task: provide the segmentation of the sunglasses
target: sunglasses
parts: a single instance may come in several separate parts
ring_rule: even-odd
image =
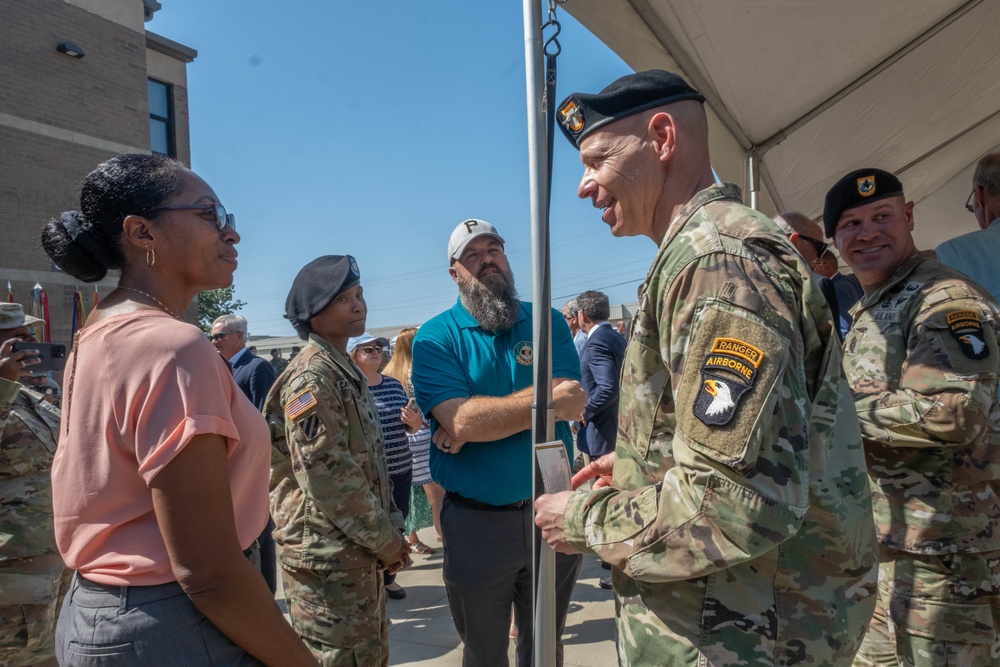
[[[816,251],[818,256],[821,256],[825,253],[829,246],[829,244],[800,234],[799,238],[812,244]]]
[[[365,346],[360,348],[360,351],[365,354],[372,355],[377,354],[381,354],[383,348],[380,346]]]
[[[222,204],[200,204],[198,205],[166,206],[153,209],[148,211],[142,215],[146,216],[165,211],[173,211],[194,210],[199,211],[204,215],[211,213],[214,218],[214,223],[220,231],[224,230],[228,225],[232,230],[236,229],[235,215],[227,212],[225,208]]]
[[[964,207],[970,212],[974,212],[974,206],[975,188],[970,194]]]
[[[214,334],[209,335],[209,339],[214,342],[220,340],[225,337],[229,335],[243,332],[231,331],[226,332],[221,332]]]

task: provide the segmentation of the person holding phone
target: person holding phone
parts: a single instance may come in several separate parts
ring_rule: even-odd
[[[26,314],[19,303],[0,303],[0,533],[4,538],[0,545],[0,664],[11,666],[54,664],[54,633],[58,601],[68,582],[64,577],[65,567],[56,545],[53,525],[51,467],[59,432],[60,411],[26,385],[38,363],[38,351],[28,348],[16,350],[17,345],[33,340],[32,327],[44,321]]]
[[[66,563],[76,572],[57,625],[56,657],[64,667],[100,664],[135,665],[316,665],[314,658],[283,617],[260,572],[256,540],[267,520],[270,453],[268,425],[239,388],[204,333],[183,318],[192,300],[201,291],[230,286],[237,261],[235,220],[206,182],[182,164],[162,155],[117,155],[99,166],[82,182],[80,210],[66,212],[45,226],[41,242],[55,265],[84,282],[97,282],[110,270],[120,270],[118,287],[99,303],[75,338],[64,382],[64,416],[52,472],[56,543]]]

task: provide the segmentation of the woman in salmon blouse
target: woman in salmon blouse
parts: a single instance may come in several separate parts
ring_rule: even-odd
[[[80,212],[68,212],[47,224],[41,239],[48,254],[61,269],[85,282],[98,281],[111,269],[121,270],[118,286],[95,309],[77,335],[64,378],[64,407],[59,445],[52,470],[57,545],[65,561],[76,573],[57,625],[57,661],[62,665],[316,665],[315,661],[282,616],[261,575],[255,541],[266,521],[270,446],[267,424],[234,382],[228,368],[201,331],[181,318],[198,292],[230,285],[237,262],[235,221],[206,182],[174,160],[158,155],[121,155],[98,166],[82,183]]]

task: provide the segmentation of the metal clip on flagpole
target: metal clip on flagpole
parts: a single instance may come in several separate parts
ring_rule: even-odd
[[[560,49],[557,37],[560,27],[555,18],[557,5],[566,0],[548,0],[548,21],[543,25],[541,21],[541,7],[538,0],[523,0],[525,44],[532,256],[532,284],[534,363],[534,391],[532,441],[536,444],[555,440],[554,409],[551,386],[552,367],[551,340],[551,287],[548,216],[550,197],[555,94],[555,62]],[[533,639],[533,664],[537,667],[553,667],[556,663],[555,584],[555,554],[535,528],[533,535],[535,557]],[[542,478],[532,451],[533,499],[542,492]],[[547,66],[544,81],[542,73],[542,30],[553,26],[554,31],[544,48]],[[548,132],[544,123],[547,109],[548,113]]]

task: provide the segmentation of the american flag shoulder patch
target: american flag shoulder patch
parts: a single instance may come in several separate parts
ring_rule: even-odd
[[[317,401],[311,390],[306,389],[293,397],[284,407],[286,415],[289,419],[293,420],[317,405]]]

